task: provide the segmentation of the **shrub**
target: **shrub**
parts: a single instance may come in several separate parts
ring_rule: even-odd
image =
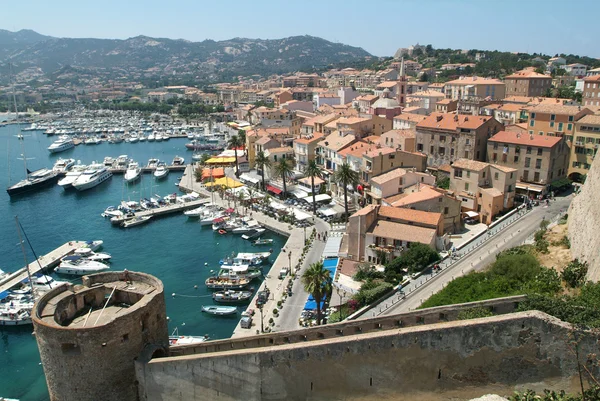
[[[479,308],[475,308],[464,310],[462,310],[458,315],[458,319],[460,320],[464,320],[480,318],[493,316],[493,314],[491,310],[487,308],[483,307],[477,307]]]
[[[353,277],[354,280],[359,281],[363,281],[381,279],[385,277],[384,273],[379,271],[375,269],[375,267],[368,264],[361,264]]]
[[[379,283],[370,281],[362,285],[358,293],[353,296],[353,299],[361,306],[368,305],[372,303],[380,298],[387,293],[393,290],[393,285],[389,283],[385,282]]]
[[[546,231],[550,223],[548,220],[544,219],[540,222],[540,229]]]
[[[273,315],[277,315],[278,314],[278,310],[276,307],[273,311]]]
[[[386,281],[391,282],[397,282],[398,276],[402,275],[403,269],[407,269],[409,273],[419,272],[426,268],[429,265],[440,260],[439,254],[428,246],[420,243],[415,242],[410,245],[408,249],[403,252],[399,257],[393,260],[386,265]]]
[[[569,287],[574,288],[579,287],[584,284],[586,275],[588,270],[588,266],[586,262],[582,263],[575,259],[566,266],[563,270],[562,275],[562,279],[566,282]]]

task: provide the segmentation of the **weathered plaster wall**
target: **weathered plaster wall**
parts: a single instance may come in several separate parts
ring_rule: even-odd
[[[282,345],[155,359],[146,364],[138,364],[138,380],[142,383],[141,398],[150,401],[211,400],[326,400],[395,399],[428,400],[469,399],[490,392],[509,394],[517,388],[577,390],[575,357],[566,344],[569,334],[568,325],[540,312],[524,312],[476,320],[438,323],[429,325],[385,330]],[[596,349],[595,338],[590,335],[581,342],[581,355]]]

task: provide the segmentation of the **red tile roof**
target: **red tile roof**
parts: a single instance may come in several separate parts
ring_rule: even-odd
[[[450,130],[454,131],[461,128],[468,129],[477,129],[494,117],[488,116],[458,115],[451,113],[433,113],[417,124],[417,128],[430,128],[435,129]]]
[[[488,142],[494,142],[514,144],[528,146],[532,146],[550,148],[558,144],[563,139],[560,137],[553,137],[545,135],[529,135],[506,131],[500,131],[489,139]]]

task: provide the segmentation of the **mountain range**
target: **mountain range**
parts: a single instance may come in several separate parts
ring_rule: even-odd
[[[373,56],[361,48],[332,42],[313,36],[296,36],[279,39],[258,39],[236,38],[221,41],[207,40],[196,42],[179,39],[156,38],[141,36],[125,39],[61,38],[42,35],[32,30],[22,30],[15,32],[0,29],[0,74],[6,71],[8,64],[12,65],[18,81],[56,79],[63,75],[66,68],[69,72],[78,71],[85,75],[97,74],[114,78],[149,79],[166,75],[183,77],[208,82],[226,81],[238,76],[281,74],[297,71],[305,71],[343,63],[362,61]]]

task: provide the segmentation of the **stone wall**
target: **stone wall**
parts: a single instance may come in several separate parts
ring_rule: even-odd
[[[573,257],[588,262],[589,266],[587,279],[596,282],[600,279],[600,247],[600,209],[597,204],[600,193],[600,157],[593,162],[585,183],[582,188],[580,193],[574,197],[568,212],[569,237],[571,244],[571,252]]]
[[[395,399],[426,400],[469,399],[488,392],[510,394],[516,389],[539,389],[549,388],[577,391],[578,379],[575,355],[567,346],[571,326],[540,312],[532,311],[467,321],[449,322],[352,334],[294,343],[200,354],[155,359],[146,364],[138,363],[138,379],[142,386],[139,398],[150,401],[193,400],[282,400]],[[581,342],[580,355],[597,350],[596,338],[589,333]]]

